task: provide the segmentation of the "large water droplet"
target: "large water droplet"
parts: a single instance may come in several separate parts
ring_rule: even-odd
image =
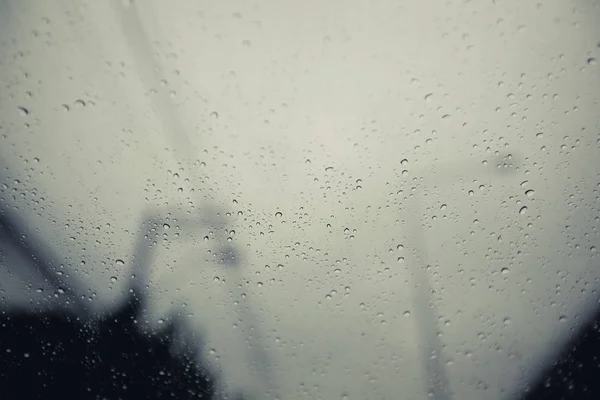
[[[528,209],[527,206],[523,206],[519,211],[519,214],[523,215],[527,213]]]

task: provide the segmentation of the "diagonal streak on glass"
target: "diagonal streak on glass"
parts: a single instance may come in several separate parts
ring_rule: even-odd
[[[139,16],[135,3],[126,6],[117,0],[112,0],[111,4],[132,53],[144,87],[151,82],[158,82],[163,75],[160,63],[153,55],[150,43]],[[153,110],[162,124],[163,132],[171,142],[174,149],[175,156],[184,165],[190,168],[194,165],[198,151],[193,144],[176,110],[163,92],[159,92],[152,100]],[[242,333],[250,346],[250,363],[256,368],[261,386],[266,394],[277,396],[277,391],[266,350],[261,338],[256,316],[249,306],[244,307],[238,302],[237,311],[243,323]],[[190,175],[198,192],[195,205],[200,213],[196,216],[182,215],[181,220],[196,226],[211,225],[216,228],[224,227],[226,222],[218,211],[221,208],[210,203],[206,195],[208,191],[203,182],[192,174]],[[221,264],[231,267],[232,284],[231,291],[237,298],[241,298],[242,276],[235,250],[224,244],[220,250]],[[138,242],[135,251],[139,258],[134,265],[134,271],[144,273],[152,257],[144,243]],[[142,218],[140,234],[142,240],[144,229],[157,223],[161,216],[167,214],[169,210],[159,210],[156,214],[145,213],[146,217]],[[179,209],[175,214],[183,214]]]

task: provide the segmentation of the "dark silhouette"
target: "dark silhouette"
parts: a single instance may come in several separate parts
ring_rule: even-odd
[[[592,318],[567,344],[556,360],[552,363],[523,397],[523,400],[536,400],[540,399],[557,400],[571,400],[600,399],[600,311]]]
[[[61,311],[45,312],[0,311],[0,399],[11,399],[185,399],[212,398],[215,392],[214,377],[197,363],[200,358],[198,340],[191,346],[184,346],[175,334],[181,328],[176,317],[159,333],[146,332],[138,319],[144,307],[144,293],[135,282],[128,298],[114,311],[100,317],[91,317],[82,302],[78,302],[72,291],[65,290],[65,302],[75,306]],[[28,255],[36,269],[47,282],[66,287],[53,271],[52,255],[29,234],[13,212],[0,209],[0,240]]]
[[[94,322],[84,323],[73,315],[54,313],[29,314],[25,313],[8,313],[0,316],[0,392],[3,399],[162,399],[169,398],[184,399],[211,398],[214,392],[213,379],[208,373],[197,367],[197,354],[182,353],[174,357],[172,350],[174,326],[170,326],[160,336],[141,332],[135,324],[141,303],[134,294],[127,303],[112,314]]]

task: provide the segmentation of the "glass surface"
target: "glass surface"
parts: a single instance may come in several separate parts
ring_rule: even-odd
[[[218,397],[240,394],[255,399],[482,399],[518,399],[597,309],[600,268],[600,122],[600,3],[593,1],[319,1],[78,1],[0,0],[0,215],[0,293],[2,314],[60,312],[85,322],[109,321],[135,290],[145,296],[136,318],[136,328],[153,338],[174,325],[176,342],[195,349],[195,361],[214,377]],[[0,336],[0,362],[6,357]]]

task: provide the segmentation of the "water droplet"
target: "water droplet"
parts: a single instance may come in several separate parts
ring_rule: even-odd
[[[74,102],[74,103],[77,107],[81,107],[80,108],[85,106],[86,104],[83,100],[79,99]]]
[[[527,213],[528,209],[527,210],[527,206],[523,206],[519,211],[519,214],[523,215]]]
[[[505,267],[506,268],[502,268],[501,270],[501,274],[505,275],[509,273],[509,269]]]
[[[403,159],[402,161],[401,159],[401,165],[405,166],[406,165],[408,164],[408,160],[407,159]]]
[[[66,104],[63,104],[62,106],[63,110],[67,112],[70,111],[70,107]]]
[[[326,172],[330,172],[333,171],[334,168],[331,166],[327,167],[325,169]]]
[[[166,223],[164,223],[163,226],[164,229],[170,229],[170,225]]]
[[[509,317],[505,317],[503,321],[505,325],[507,325],[511,324],[512,321],[511,320]]]
[[[214,120],[216,120],[220,117],[219,116],[218,112],[214,111],[213,110],[210,114],[210,118]]]
[[[125,264],[123,260],[119,259],[118,258],[115,262],[115,265],[119,266],[123,266]]]
[[[118,282],[117,281],[117,277],[114,276],[110,277],[111,284],[112,283]]]
[[[157,323],[161,325],[165,323],[165,320],[161,318],[160,320],[159,318],[157,322],[159,322]]]
[[[262,282],[258,282],[257,285],[258,287],[262,287],[263,285],[263,283]]]
[[[282,217],[282,213],[278,211],[278,212],[275,213],[275,216],[278,217]]]
[[[593,57],[589,58],[588,58],[587,62],[588,64],[593,66],[597,65],[597,59]]]
[[[526,196],[530,197],[533,196],[535,192],[533,192],[535,191],[531,189],[526,191],[525,192]]]
[[[529,182],[526,180],[522,182],[521,182],[520,186],[523,187],[527,186]]]
[[[567,318],[565,315],[561,315],[559,318],[559,322],[563,323],[566,322]]]
[[[409,317],[411,313],[409,312],[411,311],[407,310],[403,313],[404,317]]]
[[[17,107],[21,116],[27,116],[29,114],[29,110],[27,108],[23,107],[19,107],[21,106]]]
[[[425,95],[424,100],[427,101],[431,101],[432,99],[433,94],[431,93],[429,93]]]

